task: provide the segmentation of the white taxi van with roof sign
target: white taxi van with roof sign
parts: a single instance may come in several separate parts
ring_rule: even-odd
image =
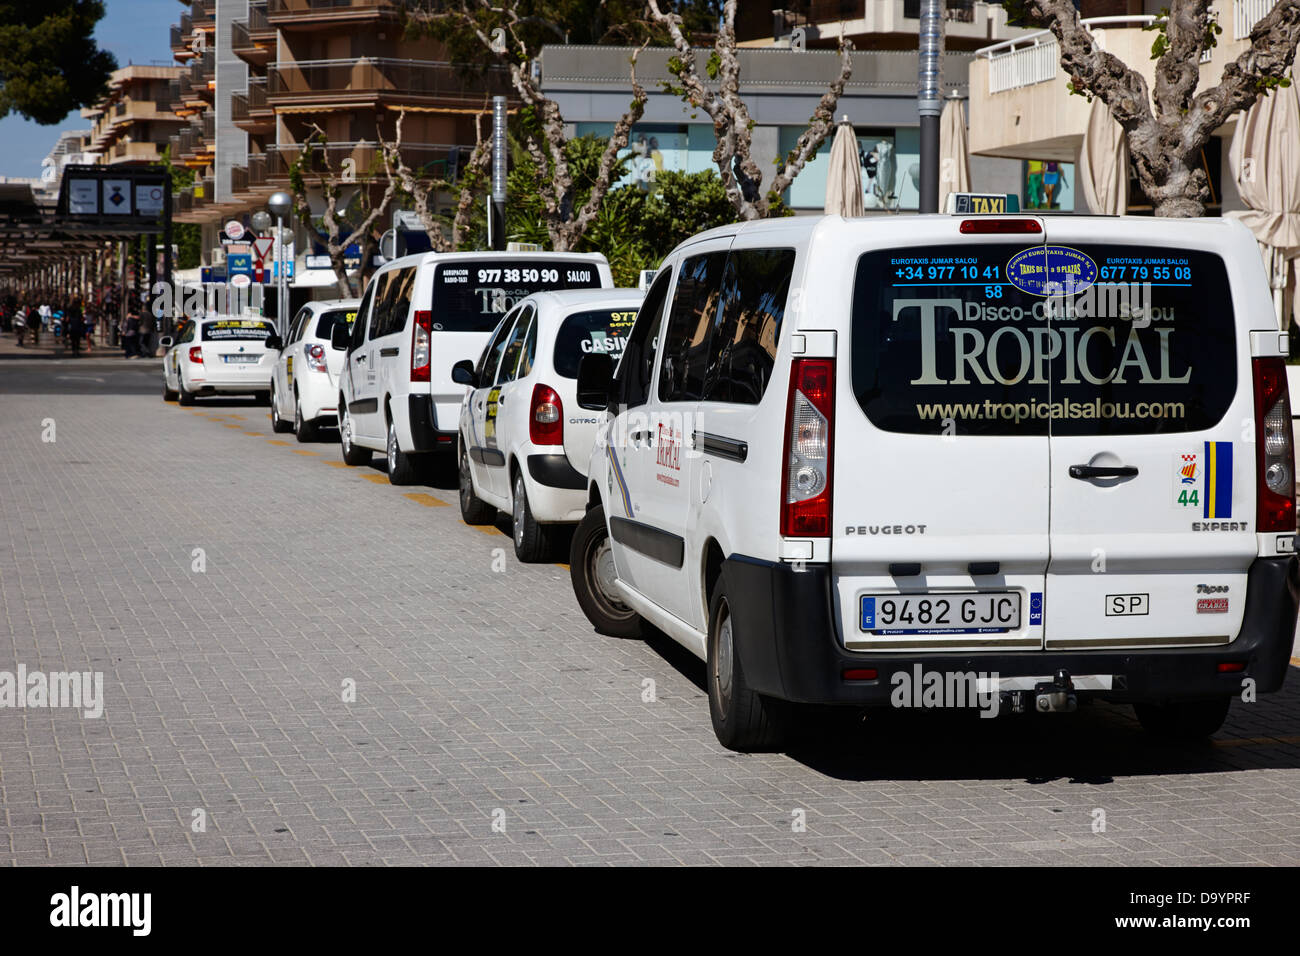
[[[270,414],[273,430],[281,433],[293,431],[300,442],[315,441],[321,428],[337,426],[338,377],[343,365],[343,351],[332,348],[333,329],[339,325],[349,330],[356,315],[359,299],[308,301],[291,321],[284,341],[273,335],[268,341],[268,347],[278,350],[271,385]]]
[[[576,524],[586,512],[586,472],[598,420],[594,414],[576,407],[575,383],[580,360],[586,354],[618,355],[644,295],[637,289],[600,289],[536,293],[514,306],[497,327],[477,363],[465,359],[452,368],[453,380],[470,387],[461,406],[458,448],[459,493],[462,516],[470,525],[490,522],[498,509],[511,513],[514,548],[521,561],[540,561],[550,556],[552,531],[556,524]]]
[[[712,723],[721,743],[736,749],[766,749],[788,742],[803,703],[889,707],[978,706],[987,711],[1065,712],[1093,698],[1133,704],[1144,727],[1164,736],[1205,736],[1220,728],[1233,697],[1246,700],[1281,687],[1292,646],[1298,595],[1293,453],[1284,355],[1257,246],[1248,230],[1231,220],[923,216],[905,219],[796,218],[726,227],[699,235],[672,252],[656,275],[617,366],[603,355],[583,359],[577,403],[605,411],[589,468],[589,510],[575,534],[570,559],[576,597],[599,631],[632,635],[647,620],[705,660]]]
[[[192,405],[197,397],[218,394],[254,394],[262,401],[268,401],[272,374],[277,352],[267,347],[267,340],[276,334],[273,324],[262,318],[214,315],[205,318],[186,320],[177,330],[175,336],[165,336],[159,341],[164,350],[164,400],[178,399],[180,405]]]
[[[417,481],[419,457],[434,452],[454,453],[464,386],[452,380],[451,369],[459,360],[476,360],[500,320],[517,302],[534,292],[575,288],[608,288],[614,284],[607,260],[600,254],[518,252],[479,252],[471,253],[424,253],[387,261],[366,284],[351,330],[334,329],[333,346],[345,353],[338,389],[339,426],[344,461],[352,466],[369,463],[373,450],[386,452],[389,480],[398,485]]]

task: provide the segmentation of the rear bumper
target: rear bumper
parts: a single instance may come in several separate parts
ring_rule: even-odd
[[[844,651],[833,618],[830,568],[818,564],[797,572],[792,565],[736,556],[724,561],[722,576],[731,605],[736,645],[747,682],[762,694],[797,702],[889,707],[893,674],[921,668],[928,672],[996,674],[1001,677],[1049,677],[1063,667],[1072,675],[1113,675],[1111,690],[1080,691],[1078,696],[1125,702],[1159,702],[1241,694],[1244,678],[1253,678],[1257,694],[1279,690],[1288,670],[1300,598],[1300,561],[1295,557],[1257,559],[1250,568],[1242,629],[1231,644],[1214,647],[1137,650],[941,652],[888,654]],[[842,675],[846,668],[877,670],[875,681],[846,681]],[[1217,673],[1219,662],[1242,662],[1243,671]]]
[[[455,430],[438,430],[436,413],[431,394],[412,394],[407,397],[408,422],[411,441],[409,450],[416,452],[444,451],[455,452],[457,433]]]

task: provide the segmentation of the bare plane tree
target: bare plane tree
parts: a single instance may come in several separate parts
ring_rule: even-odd
[[[290,171],[290,190],[299,219],[308,226],[317,221],[325,233],[327,250],[338,284],[340,295],[345,298],[354,297],[360,293],[369,266],[378,247],[378,240],[374,233],[375,225],[387,212],[396,191],[396,182],[388,176],[379,202],[373,202],[372,191],[377,185],[368,174],[350,181],[342,171],[335,171],[329,161],[327,151],[327,136],[319,126],[313,126],[314,132],[304,145]],[[347,248],[354,244],[360,245],[362,262],[358,287],[354,287],[347,274],[345,255]],[[309,173],[316,178],[324,204],[323,214],[318,218],[311,213],[306,177]],[[346,233],[347,225],[343,218],[352,202],[359,204],[360,221]],[[342,193],[356,187],[356,196],[341,209],[339,205]],[[321,155],[321,167],[313,169],[311,159],[318,149]],[[400,148],[400,132],[394,148]]]
[[[1072,91],[1101,99],[1127,134],[1129,150],[1144,192],[1153,201],[1156,216],[1195,217],[1203,214],[1210,188],[1199,156],[1216,129],[1274,87],[1290,85],[1285,75],[1293,62],[1300,37],[1300,0],[1281,0],[1252,28],[1250,48],[1225,67],[1219,85],[1198,92],[1201,52],[1214,45],[1219,28],[1210,9],[1210,0],[1170,0],[1169,13],[1156,25],[1161,34],[1152,50],[1156,63],[1154,92],[1140,73],[1100,47],[1083,23],[1072,0],[1014,0],[1005,4],[1012,13],[1051,30],[1059,42],[1062,66],[1070,76]]]
[[[396,143],[381,141],[385,166],[390,179],[395,179],[411,198],[421,223],[428,235],[433,251],[451,252],[459,249],[464,238],[474,206],[476,194],[487,173],[491,156],[490,141],[483,133],[482,124],[485,113],[475,115],[476,143],[470,155],[465,171],[456,183],[449,178],[423,179],[412,170],[402,157],[399,145],[406,112],[402,109],[396,123]],[[432,207],[432,202],[437,193],[457,191],[458,201],[448,235]]]
[[[658,0],[648,0],[652,19],[667,29],[678,54],[668,65],[681,84],[677,91],[690,105],[703,110],[712,118],[717,143],[713,156],[727,194],[740,218],[751,221],[781,212],[781,197],[834,128],[834,111],[852,72],[851,45],[842,41],[839,49],[840,71],[818,103],[808,128],[803,132],[770,183],[763,189],[763,174],[751,154],[753,120],[740,93],[741,75],[735,29],[737,0],[727,0],[707,71],[719,83],[716,92],[699,76],[693,51],[679,14],[662,11]]]
[[[636,78],[636,61],[645,44],[632,55],[630,72],[633,100],[628,110],[619,118],[601,158],[587,200],[575,210],[576,188],[567,157],[566,123],[556,102],[543,93],[529,66],[537,52],[524,40],[522,27],[538,27],[538,18],[522,16],[513,4],[500,4],[492,0],[460,0],[456,2],[413,0],[408,5],[408,21],[423,28],[454,27],[475,36],[486,51],[508,65],[512,85],[526,107],[533,107],[541,128],[542,143],[528,133],[524,145],[536,165],[537,177],[535,186],[543,204],[543,216],[553,251],[569,251],[575,249],[598,211],[614,179],[620,152],[626,148],[631,128],[643,115],[647,94]],[[564,32],[550,25],[560,41]]]

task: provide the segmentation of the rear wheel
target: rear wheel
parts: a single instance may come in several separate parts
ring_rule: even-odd
[[[512,509],[512,536],[517,557],[524,562],[530,563],[544,561],[549,557],[551,541],[550,529],[536,521],[527,498],[526,483],[520,470],[514,477]]]
[[[340,435],[342,456],[345,463],[351,466],[368,465],[372,459],[372,453],[370,449],[358,447],[352,441],[353,424],[350,415],[347,411],[344,399],[340,395],[339,403]]]
[[[279,414],[279,396],[273,386],[271,394],[271,406],[270,415],[273,432],[278,433],[286,433],[293,429],[293,423],[282,418]]]
[[[1162,739],[1189,741],[1201,740],[1212,735],[1222,727],[1228,713],[1231,701],[1230,696],[1208,700],[1175,702],[1160,705],[1152,704],[1134,704],[1134,710],[1139,721],[1147,732]]]
[[[171,389],[167,385],[165,380],[162,394],[164,402],[172,402],[177,400],[177,392]]]
[[[178,403],[182,406],[193,406],[195,402],[195,395],[186,389],[183,380],[178,381]]]
[[[304,420],[298,394],[295,388],[294,399],[294,417],[293,428],[298,442],[303,443],[315,441],[318,437],[319,429],[315,423]]]
[[[793,705],[758,694],[747,683],[735,642],[735,626],[729,599],[721,580],[715,586],[710,604],[709,627],[707,645],[707,688],[712,724],[719,742],[729,749],[743,752],[780,750],[789,740]]]
[[[390,420],[388,425],[387,446],[386,454],[389,482],[395,485],[408,485],[416,483],[419,479],[419,473],[410,455],[401,451],[398,441],[395,424]]]
[[[480,500],[474,492],[468,456],[464,441],[459,441],[458,465],[459,503],[463,521],[470,525],[485,525],[491,523],[495,515],[495,509]]]
[[[599,633],[622,638],[636,638],[642,636],[641,620],[637,614],[624,603],[615,585],[617,576],[603,509],[597,506],[588,510],[574,533],[569,556],[571,581],[576,598],[585,615]]]

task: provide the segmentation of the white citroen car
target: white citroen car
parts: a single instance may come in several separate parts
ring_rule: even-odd
[[[277,352],[267,349],[267,339],[276,333],[271,321],[255,317],[212,316],[206,318],[186,321],[174,336],[164,336],[160,343],[166,350],[164,358],[164,400],[178,399],[180,405],[192,405],[197,397],[219,394],[254,394],[263,402],[269,400],[272,370]]]
[[[599,417],[576,406],[575,385],[579,364],[585,354],[619,355],[645,293],[632,289],[597,289],[536,293],[519,302],[500,323],[476,364],[466,359],[453,367],[453,381],[471,386],[463,402],[459,422],[459,485],[462,516],[470,524],[490,522],[496,509],[511,513],[515,552],[522,561],[544,560],[550,551],[550,529],[557,524],[576,524],[586,514],[586,472]]]
[[[308,302],[291,323],[274,366],[271,391],[271,423],[275,432],[294,431],[300,443],[316,440],[321,427],[337,427],[338,377],[344,363],[344,350],[331,347],[335,327],[349,330],[356,317],[359,299]]]

